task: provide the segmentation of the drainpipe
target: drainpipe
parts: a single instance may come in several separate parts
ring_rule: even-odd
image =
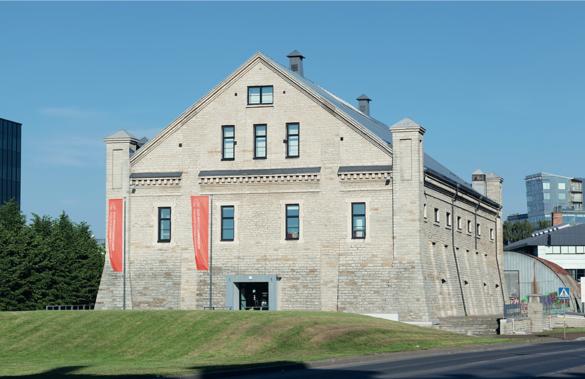
[[[213,195],[210,195],[210,244],[209,251],[210,255],[209,260],[209,309],[212,310],[213,308],[213,303],[212,299],[213,293],[213,281],[212,277],[213,271],[212,267],[213,259]]]
[[[451,242],[452,248],[455,264],[459,285],[462,302],[465,317],[469,315],[468,314],[462,285],[460,271],[457,257],[456,253],[455,240],[455,225],[453,225],[455,217],[455,201],[457,200],[459,192],[459,185],[457,185],[455,194],[452,198],[451,211]]]
[[[502,279],[501,274],[500,266],[498,256],[498,246],[499,246],[497,221],[496,220],[495,235],[495,244],[496,246],[495,253],[497,269],[500,283],[501,294],[502,296],[503,304],[505,304],[505,296]]]
[[[127,244],[126,240],[127,216],[127,211],[126,209],[128,202],[127,198],[125,196],[123,203],[123,226],[124,224],[123,233],[123,239],[124,243],[123,248],[123,305],[122,309],[126,311],[126,273],[127,275],[126,268],[126,255],[127,251],[126,244]]]
[[[480,205],[480,200],[477,200],[477,204],[475,207],[474,217],[474,221],[475,225],[473,226],[474,234],[474,242],[476,252],[478,248],[478,242],[477,244],[478,236],[478,231],[477,227],[478,227],[477,219],[477,215]]]

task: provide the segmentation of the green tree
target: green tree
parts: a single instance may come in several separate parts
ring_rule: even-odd
[[[503,227],[504,238],[504,242],[506,245],[526,238],[530,237],[533,231],[533,225],[526,220],[514,222],[505,221]]]
[[[545,220],[539,220],[537,226],[537,230],[545,229],[551,227],[552,225],[551,221]]]
[[[18,309],[21,306],[29,307],[30,289],[26,284],[29,265],[27,261],[26,251],[30,241],[30,233],[27,227],[25,218],[19,210],[18,206],[15,202],[11,201],[0,207],[0,310]]]
[[[104,261],[105,252],[92,235],[89,226],[84,223],[73,223],[65,213],[56,219],[46,216],[33,215],[31,223],[27,224],[25,218],[14,203],[8,203],[0,207],[0,310],[26,310],[43,309],[47,305],[53,304],[74,305],[95,303]]]

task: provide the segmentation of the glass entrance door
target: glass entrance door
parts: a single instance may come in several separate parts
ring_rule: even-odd
[[[269,310],[269,297],[268,282],[242,282],[236,284],[239,291],[239,310]]]

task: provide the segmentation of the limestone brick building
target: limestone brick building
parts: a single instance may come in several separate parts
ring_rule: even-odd
[[[123,269],[114,269],[114,243],[108,242],[110,261],[106,260],[96,305],[96,309],[129,308],[216,309],[319,310],[355,312],[413,321],[429,322],[449,316],[500,315],[503,307],[502,268],[501,177],[476,171],[470,185],[424,152],[425,129],[408,118],[389,126],[370,116],[370,99],[363,94],[353,106],[303,76],[304,57],[296,50],[289,55],[287,67],[258,52],[148,142],[121,131],[106,138],[107,160],[106,192],[108,200],[117,199],[123,203],[123,256]],[[208,207],[193,208],[194,200],[204,199]],[[114,216],[108,209],[108,231]]]

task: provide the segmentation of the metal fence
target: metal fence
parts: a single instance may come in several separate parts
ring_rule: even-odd
[[[47,305],[45,309],[48,310],[93,310],[94,308],[94,304],[84,304],[82,305]]]
[[[570,299],[559,299],[556,293],[551,293],[551,294],[539,296],[540,302],[543,306],[543,312],[545,316],[550,315],[555,315],[564,314],[571,311],[570,303]],[[504,318],[526,318],[528,311],[528,299],[511,299],[512,303],[504,305]]]
[[[504,304],[504,318],[513,318],[518,319],[527,317],[527,305],[526,307],[521,303],[516,303],[514,304]]]

